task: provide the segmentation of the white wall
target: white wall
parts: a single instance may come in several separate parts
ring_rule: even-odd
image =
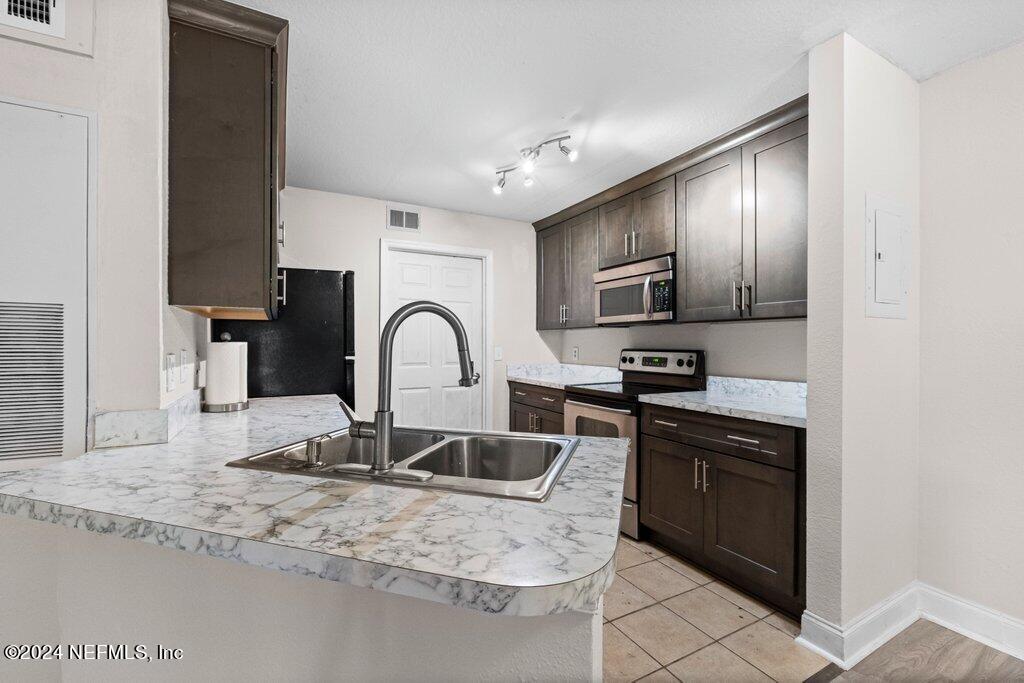
[[[160,408],[175,396],[163,396],[160,371],[164,342],[164,315],[174,325],[168,332],[171,349],[187,348],[194,356],[197,327],[189,314],[167,312],[164,270],[166,218],[166,113],[167,13],[165,0],[105,0],[96,3],[93,56],[78,55],[0,37],[0,95],[76,108],[98,113],[97,289],[98,313],[94,363],[95,386],[89,388],[95,411]]]
[[[806,375],[807,320],[791,320],[709,323],[663,324],[622,328],[597,328],[541,332],[542,336],[560,357],[562,362],[604,365],[615,365],[622,348],[662,348],[701,349],[707,351],[707,370],[709,374],[779,380],[805,381]],[[572,360],[573,347],[579,347],[579,360]]]
[[[919,289],[916,260],[919,249],[919,86],[911,77],[844,33],[811,51],[810,228],[809,264],[811,304],[808,331],[809,426],[808,437],[808,555],[814,558],[809,564],[808,611],[842,626],[916,579],[918,416]],[[905,206],[909,216],[911,261],[907,320],[868,318],[865,311],[865,195],[880,195]]]
[[[1020,201],[1024,188],[1024,43],[975,60],[930,79],[921,85],[922,241],[920,544],[919,572],[922,580],[946,591],[1024,620],[1024,357],[1020,352],[1024,335],[1020,256],[1024,253],[1024,228]]]
[[[286,242],[281,251],[281,266],[355,271],[356,327],[356,400],[360,414],[368,419],[376,405],[379,330],[379,276],[381,239],[407,240],[492,250],[494,255],[494,345],[503,347],[503,361],[495,361],[491,369],[495,429],[506,429],[508,422],[508,393],[505,375],[506,362],[555,362],[556,355],[535,330],[535,275],[536,259],[535,234],[531,224],[424,207],[420,216],[421,234],[386,230],[386,201],[290,187],[282,193],[282,211],[286,226]],[[474,359],[480,369],[484,359]]]

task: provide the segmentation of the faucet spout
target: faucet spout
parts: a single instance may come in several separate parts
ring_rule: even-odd
[[[435,314],[447,322],[455,334],[461,375],[458,385],[468,388],[479,383],[480,374],[475,372],[470,353],[468,336],[461,321],[450,309],[432,301],[415,301],[399,308],[386,323],[381,334],[379,356],[378,404],[373,423],[353,421],[349,432],[355,437],[374,437],[374,462],[370,468],[372,472],[383,472],[391,470],[394,464],[391,454],[393,415],[391,408],[392,358],[393,347],[398,328],[410,316],[423,312]],[[346,410],[350,420],[355,416]]]

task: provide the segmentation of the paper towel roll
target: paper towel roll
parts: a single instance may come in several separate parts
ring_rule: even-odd
[[[205,392],[205,402],[209,406],[247,403],[247,342],[211,342],[207,348],[207,382]]]

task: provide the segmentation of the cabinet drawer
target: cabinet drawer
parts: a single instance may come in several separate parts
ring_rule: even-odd
[[[795,455],[796,439],[795,428],[787,426],[649,405],[644,405],[642,411],[642,429],[643,433],[695,446],[749,460],[788,469],[795,469]]]
[[[564,391],[547,387],[510,382],[510,401],[559,413],[564,413]]]

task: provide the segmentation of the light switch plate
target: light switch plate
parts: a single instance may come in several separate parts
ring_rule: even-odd
[[[179,352],[179,361],[178,359],[179,375],[178,380],[183,386],[189,379],[191,364],[189,360],[190,355],[187,349],[181,349]]]
[[[165,364],[165,390],[168,392],[173,391],[176,387],[176,355],[172,353],[166,355]]]
[[[579,346],[574,346],[572,349],[572,360],[574,361],[578,361],[580,356],[580,350]]]
[[[503,360],[503,348],[500,346],[494,346],[494,360],[497,361]]]

